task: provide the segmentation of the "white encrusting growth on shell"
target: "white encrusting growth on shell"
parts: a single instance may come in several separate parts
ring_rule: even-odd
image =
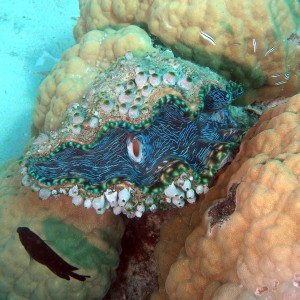
[[[110,203],[111,207],[113,207],[117,205],[117,191],[111,190],[112,189],[107,189],[104,193],[106,200]]]
[[[168,198],[172,198],[178,195],[179,193],[177,188],[173,182],[172,184],[171,184],[166,188],[164,192],[167,197]]]
[[[144,86],[143,87],[141,90],[141,92],[142,96],[147,97],[152,93],[153,89],[153,87],[149,84],[148,84]]]
[[[182,88],[187,90],[191,89],[193,83],[191,78],[189,76],[185,76],[178,81],[178,85]]]
[[[68,195],[71,197],[74,197],[78,195],[79,191],[78,186],[76,185],[74,186],[73,187],[69,189]]]
[[[128,112],[129,108],[129,104],[125,103],[124,103],[120,105],[119,106],[119,111],[120,115],[126,115]]]
[[[35,192],[39,191],[40,190],[40,186],[37,184],[35,183],[31,185],[31,190]]]
[[[79,195],[75,195],[77,196],[72,197],[72,203],[76,206],[78,206],[82,204],[83,202],[83,197]]]
[[[163,75],[163,80],[165,84],[169,85],[173,86],[171,85],[175,85],[176,81],[176,76],[174,72],[168,72]]]
[[[74,125],[71,127],[72,133],[76,135],[80,134],[81,130],[81,127],[80,126],[75,124],[76,125]]]
[[[95,116],[92,116],[90,120],[89,121],[88,125],[92,128],[94,128],[98,127],[99,123],[99,118]]]
[[[51,191],[50,189],[42,188],[41,188],[39,192],[39,197],[41,200],[45,200],[48,199],[51,195]]]
[[[118,204],[119,206],[123,206],[127,203],[130,198],[131,194],[130,196],[130,191],[127,189],[125,188],[121,190],[118,193]]]
[[[138,118],[140,115],[140,110],[139,106],[135,105],[136,106],[133,106],[129,109],[128,114],[130,118]]]
[[[156,73],[154,73],[150,75],[148,79],[149,83],[154,87],[156,87],[161,83],[161,79],[159,75]]]
[[[84,206],[85,208],[89,208],[92,207],[92,200],[88,198],[84,200]]]
[[[135,77],[135,82],[138,88],[142,88],[147,82],[148,76],[145,72],[141,71],[137,73]]]
[[[32,182],[29,175],[25,174],[27,175],[23,176],[22,180],[22,184],[25,186],[29,186],[33,183]]]
[[[191,189],[192,184],[190,180],[186,179],[188,180],[184,180],[182,187],[182,189],[185,191],[189,191],[187,190]]]
[[[108,100],[104,100],[102,104],[101,103],[100,107],[105,113],[109,113],[113,110],[114,104],[113,102]]]
[[[118,99],[120,103],[131,103],[134,99],[136,95],[135,90],[133,89],[128,89],[126,90],[119,95]]]

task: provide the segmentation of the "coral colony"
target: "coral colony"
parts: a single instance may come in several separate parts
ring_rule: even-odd
[[[154,211],[159,208],[180,207],[196,201],[196,194],[206,193],[208,185],[217,170],[228,161],[237,147],[247,127],[235,120],[230,112],[231,102],[242,93],[242,87],[233,82],[229,82],[210,70],[173,56],[172,51],[158,51],[143,57],[134,57],[130,52],[120,58],[98,77],[80,104],[74,104],[68,109],[66,117],[60,129],[39,135],[26,155],[22,165],[23,184],[38,192],[41,199],[45,200],[50,196],[69,195],[74,205],[83,205],[87,208],[92,207],[101,215],[110,207],[116,215],[122,213],[129,217],[141,217],[145,211]]]

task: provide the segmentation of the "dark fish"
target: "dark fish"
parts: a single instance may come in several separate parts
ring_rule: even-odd
[[[77,273],[72,272],[79,269],[69,264],[65,261],[57,254],[36,234],[26,227],[18,227],[17,230],[21,242],[28,253],[33,259],[42,264],[46,266],[54,273],[58,276],[67,280],[70,280],[70,276],[78,280],[84,281],[91,276],[75,274]]]

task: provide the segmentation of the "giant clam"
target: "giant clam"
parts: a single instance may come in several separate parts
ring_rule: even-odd
[[[205,192],[210,181],[218,169],[227,162],[230,156],[237,148],[246,126],[232,116],[231,102],[242,93],[242,87],[233,82],[229,82],[211,70],[173,56],[172,51],[160,51],[141,57],[136,57],[129,53],[120,58],[96,78],[94,83],[84,98],[81,104],[75,103],[68,109],[64,122],[58,130],[47,133],[41,133],[33,143],[31,149],[25,155],[22,166],[23,183],[39,193],[41,199],[45,199],[51,195],[68,194],[75,206],[83,203],[86,208],[93,207],[100,215],[111,207],[115,214],[123,213],[129,217],[139,217],[146,211],[154,211],[158,208],[177,206],[182,207],[186,202],[193,203],[196,199],[196,195]]]

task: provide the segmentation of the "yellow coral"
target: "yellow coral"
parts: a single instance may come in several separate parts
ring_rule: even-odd
[[[161,239],[155,252],[161,268],[160,291],[154,294],[152,299],[249,299],[249,297],[277,295],[278,299],[286,299],[284,295],[294,295],[295,300],[299,295],[300,251],[300,145],[300,95],[296,95],[286,102],[264,113],[256,125],[248,132],[241,145],[240,151],[230,166],[219,178],[216,184],[208,193],[202,203],[195,207],[194,213],[189,207],[179,213],[174,219],[163,227],[161,233]],[[210,227],[212,221],[211,212],[216,205],[212,201],[228,197],[232,184],[238,184],[234,197],[235,209],[233,213],[220,220],[220,224]]]
[[[130,24],[147,24],[149,32],[158,37],[165,44],[172,48],[174,52],[184,58],[191,59],[201,65],[210,67],[228,79],[238,80],[247,88],[245,100],[249,102],[255,98],[266,99],[280,95],[292,95],[299,90],[300,84],[299,67],[300,49],[299,44],[300,38],[298,30],[300,21],[300,7],[297,0],[263,1],[258,0],[248,1],[236,1],[232,0],[224,1],[215,0],[195,1],[179,0],[173,1],[131,1],[127,3],[118,1],[80,0],[80,17],[74,31],[74,35],[78,39],[85,33],[94,29],[101,29],[112,25],[126,26]],[[202,37],[199,33],[201,31],[211,35],[216,42],[215,47],[209,40]],[[273,47],[275,51],[268,53]],[[285,81],[285,84],[275,85]],[[285,75],[291,79],[286,80]],[[256,89],[261,86],[265,88]]]
[[[33,119],[34,130],[41,130],[46,131],[53,130],[59,127],[64,116],[65,111],[70,104],[75,102],[80,103],[89,86],[93,83],[97,75],[109,66],[112,61],[130,51],[138,55],[141,53],[154,51],[149,37],[145,31],[135,26],[129,26],[117,31],[109,28],[103,31],[94,30],[83,36],[80,42],[64,53],[60,61],[40,85],[34,110]]]
[[[0,168],[0,197],[1,201],[0,214],[0,299],[11,299],[94,299],[104,296],[115,276],[115,270],[119,262],[120,244],[124,229],[124,224],[122,219],[108,212],[101,216],[96,214],[94,210],[76,207],[64,196],[60,197],[59,201],[55,199],[44,201],[38,199],[37,193],[33,193],[28,187],[22,187],[19,162],[10,162]],[[78,273],[92,276],[84,284],[76,279],[64,280],[53,273],[43,265],[30,258],[18,237],[17,230],[20,226],[29,228],[36,233],[60,256],[67,262],[79,268]]]

